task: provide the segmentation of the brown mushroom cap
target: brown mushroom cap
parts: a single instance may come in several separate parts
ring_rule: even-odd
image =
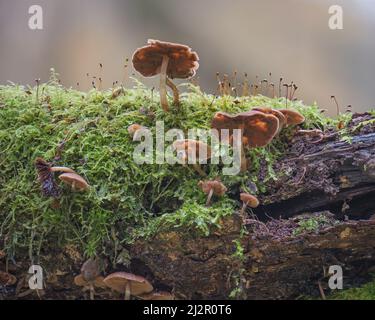
[[[205,143],[201,141],[194,140],[188,139],[184,139],[186,140],[178,140],[174,141],[172,145],[174,149],[178,152],[185,152],[187,159],[187,160],[193,157],[194,153],[193,153],[195,150],[195,155],[198,163],[201,160],[207,160],[211,158],[211,148]],[[204,149],[202,150],[207,150],[206,155],[202,154],[201,156],[200,152],[200,148]],[[202,157],[205,156],[205,158]]]
[[[136,296],[144,294],[153,291],[153,286],[144,278],[140,276],[136,276],[136,275],[123,272],[118,272],[111,274],[104,279],[104,283],[109,287],[114,290],[120,293],[124,293],[126,289],[127,284],[129,283],[131,292],[131,294]]]
[[[90,187],[89,186],[85,179],[83,178],[79,175],[74,173],[65,173],[59,176],[59,178],[60,180],[69,185],[72,186],[74,185],[76,189],[81,191],[86,190]]]
[[[0,250],[0,260],[5,257],[6,254],[5,253],[3,250]]]
[[[229,129],[230,131],[234,129],[242,129],[244,138],[242,142],[246,142],[249,147],[261,147],[267,145],[274,137],[277,133],[279,128],[279,119],[273,115],[257,111],[250,111],[232,115],[222,112],[217,113],[212,121],[211,126],[214,128],[219,130],[224,129]]]
[[[132,60],[135,69],[145,77],[151,77],[159,74],[163,58],[165,55],[169,57],[169,61],[167,70],[167,74],[171,79],[176,78],[185,79],[194,76],[199,66],[199,58],[196,52],[194,52],[187,46],[179,44],[149,39],[147,46],[137,49],[134,54]]]
[[[170,293],[168,292],[160,291],[158,292],[151,292],[151,293],[140,296],[139,297],[140,299],[145,300],[174,300],[174,296]]]
[[[59,167],[55,166],[50,168],[51,172],[55,172],[70,173],[76,173],[73,169],[66,167]]]
[[[100,276],[98,276],[93,280],[89,282],[90,281],[85,280],[83,275],[81,273],[74,278],[74,284],[77,286],[84,287],[89,286],[90,282],[96,287],[101,288],[103,289],[107,287],[105,283],[104,282],[104,277]]]
[[[252,208],[255,208],[259,206],[259,200],[254,196],[247,193],[241,193],[240,196],[241,201],[242,201],[246,204]]]
[[[0,286],[10,286],[14,285],[17,281],[17,278],[14,276],[6,272],[0,271]]]
[[[198,184],[198,185],[202,190],[204,193],[209,194],[211,190],[213,190],[213,194],[218,196],[222,196],[226,193],[227,189],[223,183],[217,180],[212,180],[214,181],[200,181]]]
[[[271,114],[277,117],[279,121],[279,130],[280,132],[282,128],[286,126],[287,122],[286,118],[283,113],[278,110],[267,107],[256,107],[258,108],[254,108],[251,110],[262,112],[267,114]]]
[[[133,137],[137,131],[146,128],[138,124],[133,124],[129,126],[127,130],[131,137]]]
[[[83,286],[81,287],[88,285],[88,281],[85,280],[82,274],[77,275],[74,279],[74,284],[78,286]]]
[[[278,110],[285,116],[286,120],[286,126],[294,125],[298,125],[303,123],[305,121],[305,117],[298,112],[294,110],[288,109],[280,109],[282,110]]]

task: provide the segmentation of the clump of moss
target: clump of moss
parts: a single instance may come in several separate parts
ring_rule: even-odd
[[[157,94],[138,82],[133,89],[127,89],[114,98],[112,90],[102,91],[92,90],[87,93],[61,87],[54,72],[49,82],[34,88],[16,85],[0,86],[0,237],[4,242],[9,255],[14,255],[18,248],[28,248],[31,255],[38,255],[41,246],[48,241],[57,245],[74,244],[83,247],[87,256],[111,251],[114,227],[119,242],[123,245],[130,243],[137,237],[151,235],[161,227],[168,228],[179,226],[208,235],[212,227],[219,227],[221,218],[234,212],[237,204],[229,195],[217,200],[211,208],[205,207],[204,194],[196,188],[200,177],[191,169],[177,165],[137,165],[133,159],[134,143],[127,131],[128,126],[137,123],[154,130],[156,121],[163,120],[167,130],[171,128],[186,130],[192,128],[208,129],[212,118],[217,111],[235,113],[248,110],[255,106],[266,105],[275,108],[285,108],[285,98],[269,98],[262,95],[236,98],[228,96],[217,97],[201,92],[199,88],[189,85],[186,93],[182,94],[179,109],[166,114],[159,105]],[[38,156],[56,164],[71,167],[89,182],[91,189],[89,193],[72,193],[66,187],[61,195],[59,207],[53,206],[53,200],[42,196],[33,163]],[[253,164],[250,172],[238,176],[222,177],[222,181],[229,188],[240,185],[245,191],[248,180],[254,180],[261,191],[265,181],[257,181],[256,174],[261,162],[267,162],[270,175],[265,179],[276,179],[272,170],[272,165],[282,153],[285,146],[283,141],[290,131],[285,130],[280,137],[264,149],[255,149],[248,152]],[[306,106],[300,101],[289,101],[288,106],[299,111],[307,118],[303,128],[323,128],[334,121],[322,115],[317,105]],[[207,165],[209,179],[220,175],[220,165]]]
[[[319,213],[310,217],[303,217],[303,214],[302,217],[297,222],[297,226],[293,231],[293,236],[297,236],[306,233],[313,233],[317,232],[323,228],[329,226],[339,223],[339,222],[335,220],[323,213]]]
[[[375,300],[375,280],[372,281],[360,287],[356,288],[352,288],[344,290],[339,290],[334,293],[328,297],[327,298],[327,299],[332,300]]]

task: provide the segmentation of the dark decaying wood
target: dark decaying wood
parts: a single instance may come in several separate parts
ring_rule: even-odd
[[[328,282],[327,273],[330,265],[342,265],[344,277],[344,288],[354,285],[358,285],[369,279],[369,273],[375,271],[375,221],[364,221],[362,222],[350,222],[322,231],[318,234],[303,236],[288,240],[278,241],[270,239],[256,240],[249,238],[243,241],[244,250],[244,261],[242,262],[233,255],[236,250],[233,241],[238,238],[239,227],[235,228],[236,223],[230,226],[226,224],[226,234],[215,235],[205,239],[199,238],[183,237],[178,231],[160,235],[151,242],[135,247],[133,253],[137,258],[137,265],[145,264],[151,270],[155,283],[159,282],[173,289],[178,298],[189,299],[227,299],[235,287],[242,287],[241,298],[250,299],[280,299],[297,298],[303,295],[319,296],[318,280],[329,293],[327,286]]]
[[[338,214],[344,214],[355,217],[368,216],[374,213],[375,203],[370,201],[375,197],[375,133],[364,135],[354,136],[351,143],[336,141],[321,144],[313,147],[297,157],[293,157],[293,149],[277,166],[276,172],[281,174],[281,178],[275,183],[269,183],[267,194],[261,197],[264,206],[256,212],[260,215],[265,214],[275,216],[289,217],[307,211],[317,211],[328,208]]]
[[[252,299],[279,299],[296,298],[302,295],[320,296],[319,284],[326,294],[330,292],[327,286],[328,281],[327,272],[330,265],[341,265],[344,273],[344,288],[362,283],[368,279],[371,272],[375,271],[375,221],[371,219],[375,212],[375,135],[374,130],[363,134],[353,135],[351,143],[342,141],[336,136],[333,141],[328,138],[317,144],[307,143],[301,138],[295,138],[284,158],[275,165],[275,171],[280,177],[278,181],[270,181],[266,194],[259,196],[263,205],[253,212],[264,222],[274,221],[278,223],[302,213],[312,213],[325,210],[330,211],[339,222],[327,228],[323,228],[313,233],[307,233],[297,236],[288,235],[276,237],[272,234],[256,237],[251,226],[241,240],[244,251],[242,256],[234,255],[236,251],[235,241],[240,238],[241,220],[236,215],[224,221],[221,229],[207,238],[193,237],[182,230],[162,233],[150,241],[137,243],[132,250],[134,266],[146,268],[156,282],[173,289],[177,297],[187,299],[193,298],[204,299],[225,299],[237,288],[237,297]],[[267,227],[256,221],[259,230]]]

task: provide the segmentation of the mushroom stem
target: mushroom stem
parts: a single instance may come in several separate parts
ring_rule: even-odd
[[[245,211],[248,205],[248,202],[245,203],[244,201],[243,204],[242,208],[240,212],[241,216],[243,219],[244,221],[245,219]]]
[[[126,285],[125,292],[124,300],[130,300],[130,295],[131,291],[130,289],[130,285],[129,280]]]
[[[202,169],[199,164],[193,164],[193,168],[203,177],[206,177],[207,175]]]
[[[210,205],[211,199],[214,191],[213,188],[211,188],[208,195],[206,203],[206,206],[209,207]]]
[[[179,106],[179,92],[177,87],[167,76],[166,83],[169,86],[173,92],[174,101],[173,102],[174,105]]]
[[[241,172],[245,172],[247,169],[247,161],[245,153],[245,150],[242,143],[241,146],[241,165],[240,163]]]
[[[94,287],[92,283],[91,282],[89,286],[90,296],[90,300],[94,300]]]
[[[163,57],[160,74],[160,100],[164,111],[167,112],[169,111],[169,107],[167,97],[167,91],[166,87],[167,81],[167,70],[169,61],[169,57],[165,54]]]

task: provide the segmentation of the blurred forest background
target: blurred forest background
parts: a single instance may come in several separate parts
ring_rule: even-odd
[[[241,76],[246,71],[252,80],[257,74],[260,79],[266,78],[271,71],[275,82],[282,76],[287,82],[294,81],[299,87],[296,96],[309,104],[315,101],[335,115],[335,107],[330,98],[331,94],[336,96],[343,110],[350,104],[356,112],[374,107],[375,101],[374,79],[375,75],[375,44],[373,32],[375,28],[375,0],[182,0],[0,0],[0,84],[5,84],[8,80],[24,84],[33,84],[35,78],[48,79],[50,67],[54,67],[60,74],[63,85],[75,87],[77,82],[84,91],[91,85],[85,74],[99,75],[99,63],[103,64],[103,88],[111,87],[114,81],[123,81],[125,59],[130,58],[136,48],[145,45],[148,38],[152,38],[186,44],[192,47],[200,55],[199,83],[204,90],[214,94],[217,86],[216,72],[231,74],[236,69]],[[41,5],[44,11],[44,31],[35,31],[28,29],[28,7],[34,4]],[[328,26],[328,7],[336,4],[342,6],[344,11],[344,30],[330,30]],[[157,79],[149,79],[145,83],[156,86]],[[133,85],[128,79],[127,87]]]

